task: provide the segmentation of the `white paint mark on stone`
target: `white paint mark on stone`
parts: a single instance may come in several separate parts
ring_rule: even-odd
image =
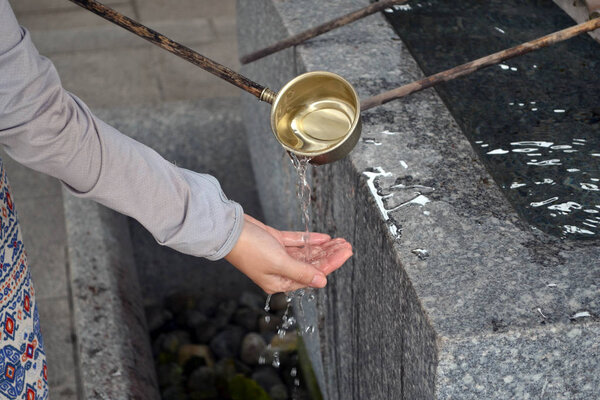
[[[510,189],[513,189],[525,186],[528,186],[524,183],[521,183],[513,182],[510,187]]]
[[[548,285],[547,283],[547,287],[552,287],[550,288],[557,287],[557,284],[555,283],[549,283]]]
[[[505,31],[502,29],[498,27],[494,27],[494,29],[503,34],[505,34]]]
[[[385,130],[380,133],[387,135],[388,135],[392,136],[390,135],[395,135],[399,134],[399,132],[395,132],[387,130]]]
[[[409,168],[408,167],[407,163],[403,160],[400,160],[400,165],[405,169]]]
[[[504,64],[499,64],[499,67],[503,70],[508,70],[510,67],[508,65]]]

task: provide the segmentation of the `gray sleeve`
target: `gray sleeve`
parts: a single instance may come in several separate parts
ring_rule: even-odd
[[[226,198],[216,179],[211,176],[176,167],[150,148],[122,134],[93,115],[83,102],[63,89],[54,66],[48,59],[38,54],[27,31],[19,27],[7,0],[0,0],[0,140],[9,156],[24,165],[60,179],[71,192],[79,197],[91,199],[137,220],[148,229],[159,243],[173,248],[181,252],[214,260],[224,257],[236,243],[243,225],[243,211],[240,205]]]

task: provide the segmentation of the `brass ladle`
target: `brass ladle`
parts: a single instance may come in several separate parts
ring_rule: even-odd
[[[310,157],[313,164],[324,164],[339,160],[350,152],[358,141],[361,132],[360,113],[360,102],[354,88],[343,78],[333,73],[319,71],[306,73],[291,80],[277,93],[210,59],[190,49],[94,0],[69,0],[74,3],[122,27],[160,47],[188,61],[255,96],[262,101],[272,104],[271,113],[271,126],[276,138],[285,149],[300,156]]]

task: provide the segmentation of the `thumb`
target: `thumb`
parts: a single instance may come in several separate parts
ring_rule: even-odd
[[[325,286],[327,282],[327,280],[323,272],[309,264],[297,260],[289,256],[282,274],[285,277],[303,285],[304,286],[308,286],[316,288],[321,288]]]

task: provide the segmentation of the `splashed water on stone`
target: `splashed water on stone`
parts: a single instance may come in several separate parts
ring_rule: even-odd
[[[401,237],[401,231],[390,216],[390,213],[396,211],[401,208],[413,204],[423,206],[430,202],[429,198],[422,194],[423,191],[432,191],[435,189],[421,185],[415,185],[407,186],[400,184],[393,185],[388,189],[410,190],[414,190],[414,196],[408,200],[389,208],[386,206],[384,201],[389,201],[394,195],[393,190],[390,194],[381,195],[376,185],[379,179],[385,177],[391,177],[392,174],[384,171],[382,167],[376,167],[369,171],[362,172],[367,178],[367,185],[386,224],[392,236],[397,239]]]

